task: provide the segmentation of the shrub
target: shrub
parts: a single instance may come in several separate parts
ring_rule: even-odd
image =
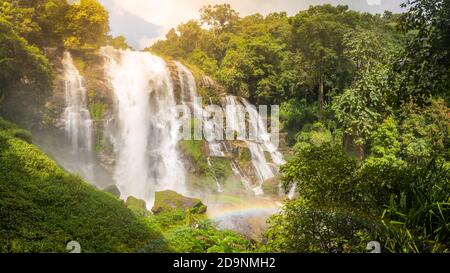
[[[372,241],[374,237],[375,223],[371,221],[352,213],[336,210],[312,208],[304,199],[298,199],[286,203],[282,213],[274,216],[269,221],[269,228],[265,235],[268,244],[262,250],[272,252],[297,253],[309,253],[313,252],[328,253],[355,252],[364,252],[368,242]]]

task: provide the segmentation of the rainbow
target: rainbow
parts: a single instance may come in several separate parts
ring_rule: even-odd
[[[255,200],[239,200],[239,202],[233,202],[212,204],[208,208],[207,216],[213,220],[218,220],[233,217],[239,216],[244,217],[254,217],[269,216],[278,213],[282,207],[282,203],[271,200],[261,199],[257,199]]]

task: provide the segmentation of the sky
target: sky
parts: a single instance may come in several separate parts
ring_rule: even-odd
[[[110,23],[112,34],[115,36],[122,35],[126,37],[128,43],[133,47],[137,49],[143,49],[159,39],[163,39],[168,30],[178,25],[191,19],[199,19],[199,11],[203,6],[209,5],[228,3],[243,16],[258,13],[265,15],[271,12],[286,12],[290,15],[294,15],[300,10],[305,10],[311,5],[318,5],[328,3],[335,5],[347,5],[352,9],[365,12],[378,13],[382,13],[386,10],[394,12],[401,12],[400,4],[405,0],[125,0],[99,0],[107,9],[110,13]]]

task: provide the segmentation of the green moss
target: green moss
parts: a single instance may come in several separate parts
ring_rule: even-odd
[[[120,198],[121,194],[120,191],[116,185],[112,185],[107,187],[103,190],[103,191],[107,192],[118,198]]]
[[[222,102],[219,94],[214,89],[205,87],[199,87],[198,90],[198,95],[206,99],[207,97],[208,101],[205,101],[203,102],[209,105],[211,103],[215,105],[222,105]]]
[[[280,191],[280,182],[278,178],[273,178],[268,180],[267,180],[263,183],[262,187],[263,191],[266,195],[277,196],[279,195]]]
[[[0,119],[0,130],[7,130],[16,129],[17,127],[13,124],[1,118]]]
[[[30,144],[32,143],[32,134],[28,131],[23,129],[17,128],[17,126],[1,118],[0,119],[0,131],[2,131],[7,134],[8,134],[12,137],[14,137],[22,140]]]
[[[251,248],[250,243],[243,236],[231,231],[223,231],[219,230],[209,221],[202,218],[195,220],[196,224],[193,226],[182,225],[182,219],[187,215],[181,215],[178,211],[177,213],[163,214],[152,217],[149,221],[157,223],[162,226],[161,220],[168,223],[178,223],[178,225],[165,225],[165,229],[164,233],[165,241],[155,240],[148,244],[143,250],[143,252],[167,252],[190,253],[239,253],[248,252]]]
[[[146,208],[146,202],[143,200],[138,199],[134,197],[131,196],[127,198],[126,203],[125,203],[128,208],[137,214],[142,216],[146,216],[149,213]]]
[[[246,190],[242,183],[242,181],[234,176],[230,176],[225,180],[223,184],[222,189],[224,193],[240,195],[245,192],[246,192]]]
[[[208,208],[200,201],[202,200],[195,198],[191,198],[183,196],[174,191],[166,190],[168,191],[155,192],[155,202],[153,207],[152,212],[156,214],[164,212],[167,212],[175,210],[189,211],[195,214],[204,214]]]
[[[78,70],[83,74],[86,70],[87,64],[86,66],[86,61],[74,54],[72,54],[73,58],[73,60],[74,64],[77,69]]]
[[[239,162],[250,162],[251,160],[251,154],[248,148],[243,148],[241,149],[240,150],[240,151],[238,159]]]
[[[22,129],[16,129],[11,132],[13,132],[13,136],[26,142],[30,144],[32,143],[32,135],[29,131]]]
[[[270,163],[271,161],[272,163],[272,157],[270,153],[271,152],[265,151],[264,150],[264,154],[266,161]]]
[[[102,120],[103,118],[103,116],[107,108],[107,105],[103,103],[99,103],[91,102],[89,105],[91,117],[94,121],[98,122]]]
[[[202,140],[199,141],[195,140],[185,141],[187,140],[183,140],[179,142],[179,144],[180,150],[189,158],[194,165],[195,169],[195,174],[200,175],[207,175],[209,170],[207,159],[203,152],[204,146],[204,141]]]

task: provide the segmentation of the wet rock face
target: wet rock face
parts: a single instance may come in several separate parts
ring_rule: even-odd
[[[186,197],[177,193],[178,192],[168,190],[168,191],[155,192],[155,203],[152,209],[153,214],[157,214],[177,210],[190,211],[197,214],[202,214],[206,213],[207,206],[202,203],[200,199]]]

